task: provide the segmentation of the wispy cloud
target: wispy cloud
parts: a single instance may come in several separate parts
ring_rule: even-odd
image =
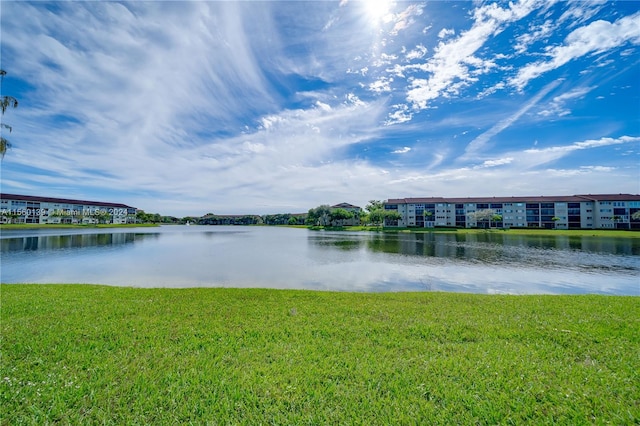
[[[515,77],[510,80],[510,84],[520,90],[526,86],[530,81],[577,58],[593,53],[602,52],[628,43],[635,44],[640,44],[640,12],[624,17],[612,23],[602,20],[596,21],[575,30],[567,36],[563,45],[552,48],[548,51],[549,60],[538,61],[521,68]]]
[[[403,154],[408,152],[412,150],[410,149],[412,148],[404,146],[406,147],[392,151],[393,154]]]
[[[556,26],[552,20],[545,20],[542,24],[531,27],[529,31],[517,37],[517,43],[514,47],[515,52],[518,54],[526,53],[528,49],[531,45],[547,38],[552,33]]]
[[[395,68],[396,75],[401,76],[409,71],[413,72],[420,71],[431,75],[427,78],[412,78],[407,93],[407,99],[415,109],[426,109],[430,101],[441,96],[450,96],[458,94],[461,88],[475,81],[476,77],[470,73],[470,66],[478,70],[484,67],[482,60],[473,56],[484,44],[488,39],[501,31],[504,24],[521,19],[530,13],[535,7],[535,2],[521,2],[504,9],[495,3],[477,8],[473,16],[474,20],[471,28],[450,41],[442,41],[434,50],[434,55],[426,62],[422,64],[404,66]],[[444,28],[439,35],[444,37],[452,33]]]
[[[467,146],[465,150],[465,155],[460,159],[467,160],[477,155],[478,153],[491,139],[504,130],[509,127],[540,101],[545,96],[552,90],[557,87],[560,82],[555,80],[547,85],[518,110],[505,119],[501,120],[488,130],[471,141]]]
[[[575,99],[579,99],[583,97],[596,87],[592,86],[590,87],[578,87],[560,95],[554,97],[547,107],[539,112],[538,114],[545,117],[554,116],[564,116],[570,114],[570,110],[565,107],[566,103]]]
[[[624,136],[617,138],[610,138],[608,137],[595,140],[589,140],[577,142],[569,145],[555,146],[540,149],[534,148],[523,151],[526,153],[533,153],[537,154],[544,153],[568,153],[574,151],[620,144],[631,143],[640,143],[640,137]]]

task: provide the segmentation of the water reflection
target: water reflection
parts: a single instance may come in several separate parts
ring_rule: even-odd
[[[380,233],[368,238],[366,246],[369,251],[376,253],[396,254],[429,258],[455,259],[460,262],[489,264],[504,267],[525,268],[529,267],[608,272],[614,271],[624,274],[640,274],[639,260],[636,256],[640,255],[640,240],[628,238],[616,238],[523,236],[516,236],[503,234],[411,233],[386,234]],[[310,240],[317,244],[325,244],[320,240]]]
[[[197,286],[262,287],[362,291],[407,291],[421,290],[496,293],[595,293],[640,295],[640,239],[616,238],[521,236],[498,233],[463,234],[459,233],[404,233],[322,232],[285,228],[259,227],[238,227],[175,226],[130,230],[42,230],[35,232],[3,232],[0,238],[2,257],[2,282],[72,282],[153,287],[192,287]]]
[[[347,234],[343,236],[332,234],[324,234],[322,235],[310,235],[309,240],[312,244],[320,248],[326,249],[327,252],[336,249],[343,251],[357,251],[366,245],[366,241],[356,235]]]
[[[0,240],[0,252],[5,253],[16,251],[56,250],[67,249],[77,249],[106,246],[115,246],[129,244],[145,239],[159,238],[160,234],[138,233],[101,233],[97,234],[52,235],[11,238],[4,238]]]
[[[385,234],[379,233],[370,239],[367,244],[371,250],[380,252],[445,257],[474,257],[482,254],[485,249],[493,250],[505,248],[520,247],[531,249],[554,250],[568,250],[619,255],[640,255],[640,240],[631,238],[614,238],[562,236],[534,236],[513,235],[494,233],[478,234],[448,233],[411,233]],[[473,249],[482,249],[474,252]]]

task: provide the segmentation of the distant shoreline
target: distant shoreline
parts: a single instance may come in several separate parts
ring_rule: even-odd
[[[485,234],[508,235],[554,236],[582,237],[586,236],[605,237],[640,238],[640,232],[636,231],[624,230],[588,229],[565,230],[553,229],[535,229],[531,228],[509,229],[503,229],[497,228],[489,229],[467,228],[378,228],[371,226],[329,227],[324,228],[320,227],[305,227],[306,228],[321,231],[349,231],[354,232],[365,231],[391,233],[420,233],[418,234],[431,233],[464,234]]]
[[[640,231],[596,229],[574,229],[570,230],[550,229],[536,229],[532,228],[508,229],[495,228],[491,229],[465,228],[398,228],[367,226],[321,227],[302,225],[192,225],[213,227],[220,226],[281,227],[301,229],[308,229],[314,231],[349,232],[400,233],[405,234],[409,233],[420,234],[435,233],[458,234],[484,234],[537,236],[592,237],[640,238]],[[86,229],[156,227],[162,226],[186,226],[177,224],[162,224],[146,223],[144,224],[109,224],[89,225],[67,224],[0,224],[0,231],[14,229],[24,230],[31,229]]]
[[[70,224],[0,224],[0,230],[17,229],[84,229],[107,228],[126,228],[149,227],[156,227],[160,225],[156,224],[94,224],[90,225]]]

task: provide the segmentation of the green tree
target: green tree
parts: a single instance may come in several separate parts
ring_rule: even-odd
[[[483,209],[468,213],[466,216],[472,220],[475,220],[477,227],[482,223],[484,228],[488,226],[490,227],[494,217],[499,216],[501,220],[503,218],[499,215],[496,214],[495,210],[491,209]]]
[[[331,209],[329,205],[322,205],[315,208],[310,209],[308,213],[307,220],[308,224],[312,225],[321,226],[326,226],[329,224],[330,220]]]
[[[186,216],[188,217],[184,217],[178,221],[181,223],[188,223],[193,224],[198,223],[199,218],[190,216]]]
[[[329,214],[331,224],[335,226],[336,224],[339,226],[343,225],[344,220],[350,219],[354,217],[353,213],[341,208],[332,209]]]
[[[97,211],[95,215],[95,217],[97,220],[99,224],[103,224],[110,223],[111,219],[111,216],[107,210],[102,209],[98,211]]]
[[[144,210],[138,210],[136,213],[136,221],[139,223],[147,223],[151,221],[150,218],[150,214],[144,212]]]
[[[5,218],[7,222],[6,223],[12,224],[20,215],[16,213],[11,213],[8,211],[3,211],[1,216]]]
[[[434,213],[433,212],[429,210],[425,210],[423,213],[424,219],[424,226],[427,226],[427,222],[432,222]]]
[[[377,227],[381,226],[385,220],[386,214],[384,206],[384,202],[380,200],[370,200],[364,209],[368,212],[367,217],[367,223],[369,222]]]
[[[384,211],[383,215],[385,224],[388,221],[396,221],[396,222],[402,219],[402,215],[398,212],[395,210],[387,210],[389,211]]]
[[[296,218],[292,216],[293,217],[290,217],[287,223],[289,224],[287,225],[297,225],[298,223],[298,222]]]
[[[3,95],[1,98],[0,107],[1,105],[2,117],[9,107],[17,108],[18,104],[17,99],[11,96]],[[11,145],[7,139],[0,134],[0,158],[3,158],[6,153],[7,149],[11,147]],[[0,131],[7,128],[10,133],[12,131],[12,127],[0,121]],[[1,69],[0,70],[0,93],[3,79],[7,72]]]
[[[380,200],[370,200],[366,207],[365,208],[366,211],[370,213],[375,210],[384,210],[384,202]]]
[[[382,225],[385,219],[385,210],[381,209],[375,209],[369,212],[369,219],[370,221],[373,225],[378,227]]]

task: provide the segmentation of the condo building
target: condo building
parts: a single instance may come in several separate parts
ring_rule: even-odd
[[[626,194],[592,194],[587,195],[520,197],[445,198],[441,197],[388,199],[384,204],[385,210],[398,212],[402,219],[385,221],[385,226],[406,227],[459,227],[463,228],[484,227],[511,228],[592,229],[640,229],[640,219],[633,219],[632,215],[640,210],[640,195]],[[492,213],[488,219],[477,220],[483,210]]]
[[[340,225],[345,226],[355,226],[360,224],[360,216],[362,212],[361,207],[349,203],[344,202],[337,204],[330,207],[332,209],[342,209],[353,214],[353,218],[345,220],[340,221]]]
[[[0,194],[0,223],[66,224],[86,224],[109,223],[118,224],[135,223],[137,209],[123,204],[103,202],[56,198],[9,194]]]

